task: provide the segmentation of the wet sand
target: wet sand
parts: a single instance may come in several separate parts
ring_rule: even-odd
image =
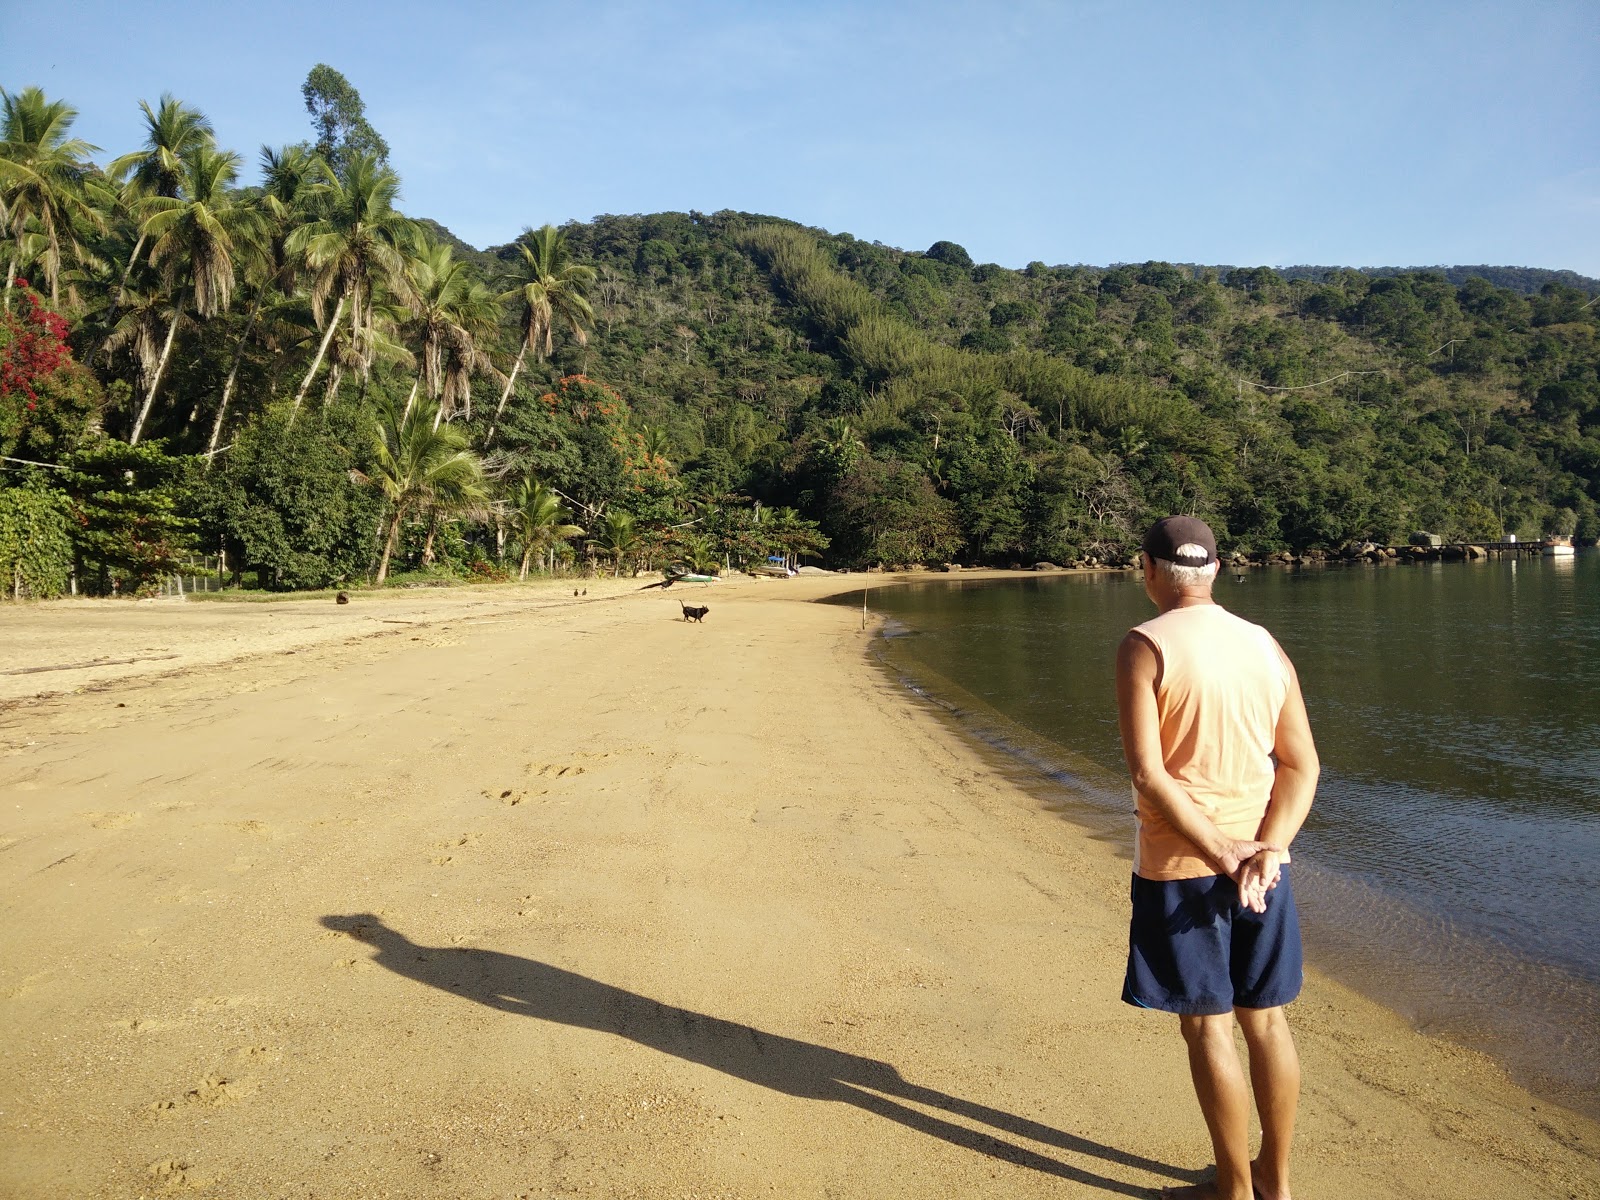
[[[0,1022],[0,1193],[28,1197],[861,1197],[1131,1195],[1194,1178],[1209,1157],[1173,1020],[1120,1005],[1127,865],[1110,847],[1045,811],[1038,798],[906,695],[869,662],[859,611],[807,601],[871,578],[722,583],[683,597],[712,608],[702,626],[677,620],[679,595],[594,580],[575,602],[569,585],[274,604],[58,604],[0,611],[0,669],[67,668],[0,676]],[[1413,1032],[1393,1014],[1316,975],[1292,1012],[1306,1066],[1297,1197],[1600,1197],[1600,1125],[1527,1096],[1485,1057]]]

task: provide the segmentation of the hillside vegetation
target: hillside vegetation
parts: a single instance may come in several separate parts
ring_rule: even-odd
[[[5,93],[0,185],[7,277],[0,343],[0,559],[8,595],[140,589],[203,552],[237,581],[276,589],[352,584],[393,572],[490,576],[545,570],[736,567],[772,557],[840,565],[1119,560],[1152,516],[1183,510],[1211,520],[1225,546],[1256,551],[1401,541],[1421,527],[1455,541],[1600,531],[1600,312],[1592,282],[1569,273],[1474,267],[1380,273],[1332,268],[1211,268],[1158,263],[1102,267],[976,264],[952,241],[913,253],[743,212],[610,216],[527,231],[515,243],[481,252],[396,208],[398,182],[348,83],[322,67],[306,83],[316,140],[261,152],[263,186],[240,188],[241,156],[221,148],[204,114],[170,98],[145,107],[148,141],[107,162],[71,136],[72,108],[33,89]]]

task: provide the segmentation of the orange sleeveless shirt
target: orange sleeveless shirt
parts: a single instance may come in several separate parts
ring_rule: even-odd
[[[1162,663],[1156,695],[1165,768],[1223,833],[1239,839],[1254,839],[1270,801],[1275,769],[1272,753],[1278,720],[1290,686],[1289,670],[1268,631],[1213,604],[1172,609],[1135,629],[1153,645]],[[1157,881],[1215,876],[1216,868],[1134,789],[1137,829],[1134,873]]]

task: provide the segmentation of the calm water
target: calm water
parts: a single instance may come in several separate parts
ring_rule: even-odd
[[[1422,1028],[1492,1053],[1535,1091],[1600,1116],[1600,555],[1590,550],[1570,559],[1249,571],[1240,582],[1225,571],[1216,597],[1236,613],[1270,627],[1297,665],[1324,766],[1317,804],[1294,850],[1309,954],[1315,965],[1402,1011]],[[952,712],[968,729],[1052,777],[1070,815],[1121,841],[1131,840],[1130,803],[1117,732],[1111,680],[1114,649],[1125,630],[1153,614],[1136,576],[1117,574],[981,582],[939,581],[877,591],[870,607],[889,618],[884,655],[912,685]]]

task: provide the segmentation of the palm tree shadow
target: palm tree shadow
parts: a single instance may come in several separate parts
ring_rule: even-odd
[[[324,916],[322,925],[350,934],[376,948],[374,963],[410,979],[501,1011],[613,1034],[670,1055],[799,1098],[846,1103],[966,1149],[1119,1195],[1148,1196],[1151,1189],[1115,1180],[909,1106],[908,1102],[985,1125],[1001,1134],[1024,1138],[1070,1152],[1192,1183],[1201,1176],[907,1081],[889,1064],[669,1005],[535,960],[488,950],[417,945],[370,914]]]

